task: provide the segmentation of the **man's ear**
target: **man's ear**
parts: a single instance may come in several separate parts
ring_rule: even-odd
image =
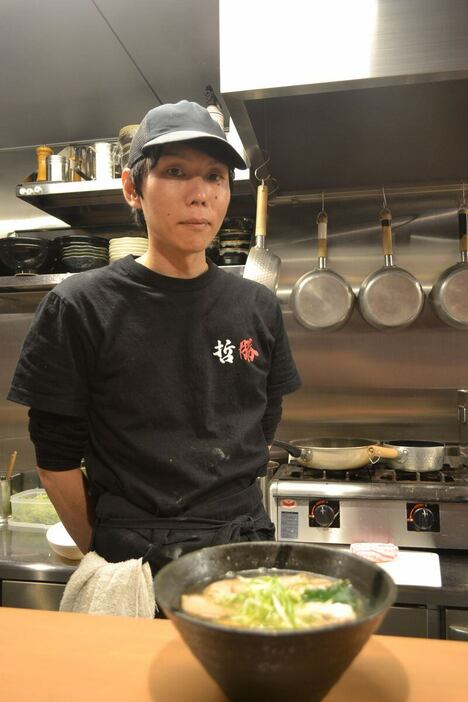
[[[135,187],[133,181],[131,177],[131,172],[129,168],[125,168],[122,172],[122,183],[123,193],[126,200],[130,207],[136,209],[141,209],[141,198],[136,192]]]

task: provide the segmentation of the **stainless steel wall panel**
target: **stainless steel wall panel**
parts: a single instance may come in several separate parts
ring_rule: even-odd
[[[468,384],[468,332],[455,330],[436,319],[427,301],[421,316],[413,326],[402,331],[383,332],[366,325],[356,306],[348,324],[335,332],[311,332],[297,323],[289,307],[289,298],[293,284],[301,275],[315,266],[317,237],[315,218],[320,205],[270,207],[268,245],[282,260],[279,294],[290,341],[303,382],[302,389],[285,399],[282,425],[278,433],[287,438],[323,435],[418,438],[457,442],[457,388]],[[442,270],[458,260],[457,219],[455,206],[427,210],[427,202],[409,198],[389,203],[394,215],[395,231],[395,263],[411,271],[421,282],[427,293]],[[357,292],[365,277],[383,264],[378,216],[381,203],[377,198],[375,202],[332,202],[327,209],[329,216],[329,267],[344,276]]]
[[[33,315],[20,313],[13,314],[0,314],[0,470],[7,465],[8,458],[13,450],[18,450],[18,455],[15,470],[22,471],[34,469],[35,465],[35,459],[34,448],[29,439],[28,428],[27,408],[12,402],[8,402],[6,398],[22,344],[30,325]]]

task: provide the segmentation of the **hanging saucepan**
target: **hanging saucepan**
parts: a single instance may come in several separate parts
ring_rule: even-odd
[[[430,299],[434,312],[442,321],[451,326],[460,329],[468,329],[468,230],[467,226],[468,214],[468,208],[464,205],[458,210],[459,232],[459,248],[462,260],[443,272],[431,290]]]
[[[295,317],[300,324],[311,330],[333,331],[344,325],[351,315],[355,298],[352,289],[341,276],[327,268],[327,214],[322,210],[317,217],[318,231],[318,264],[315,269],[303,275],[294,285],[290,299],[290,305]]]
[[[397,458],[399,454],[398,448],[380,446],[376,440],[357,438],[311,438],[289,442],[274,439],[273,444],[284,449],[302,465],[311,468],[326,470],[351,470],[363,467],[369,463],[375,463],[381,458]]]
[[[390,448],[396,448],[399,455],[395,458],[390,458],[386,460],[386,464],[393,469],[409,472],[433,472],[440,471],[443,467],[445,452],[445,444],[432,441],[404,440],[394,440],[384,442],[383,446]]]
[[[380,216],[382,228],[384,259],[384,266],[370,275],[363,283],[359,292],[358,300],[361,314],[368,323],[379,329],[400,329],[408,326],[414,322],[421,313],[424,303],[424,293],[420,284],[412,274],[405,270],[395,266],[393,262],[393,247],[392,243],[391,214],[389,209],[385,208],[381,212]]]

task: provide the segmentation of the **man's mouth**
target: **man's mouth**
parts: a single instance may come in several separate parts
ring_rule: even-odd
[[[191,218],[183,221],[182,224],[191,225],[196,225],[194,226],[201,225],[199,226],[205,225],[209,225],[209,221],[207,219],[203,218]]]

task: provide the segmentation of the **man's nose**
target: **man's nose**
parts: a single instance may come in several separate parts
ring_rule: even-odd
[[[190,204],[205,204],[208,196],[207,184],[204,178],[200,176],[195,176],[189,180],[188,199]]]

